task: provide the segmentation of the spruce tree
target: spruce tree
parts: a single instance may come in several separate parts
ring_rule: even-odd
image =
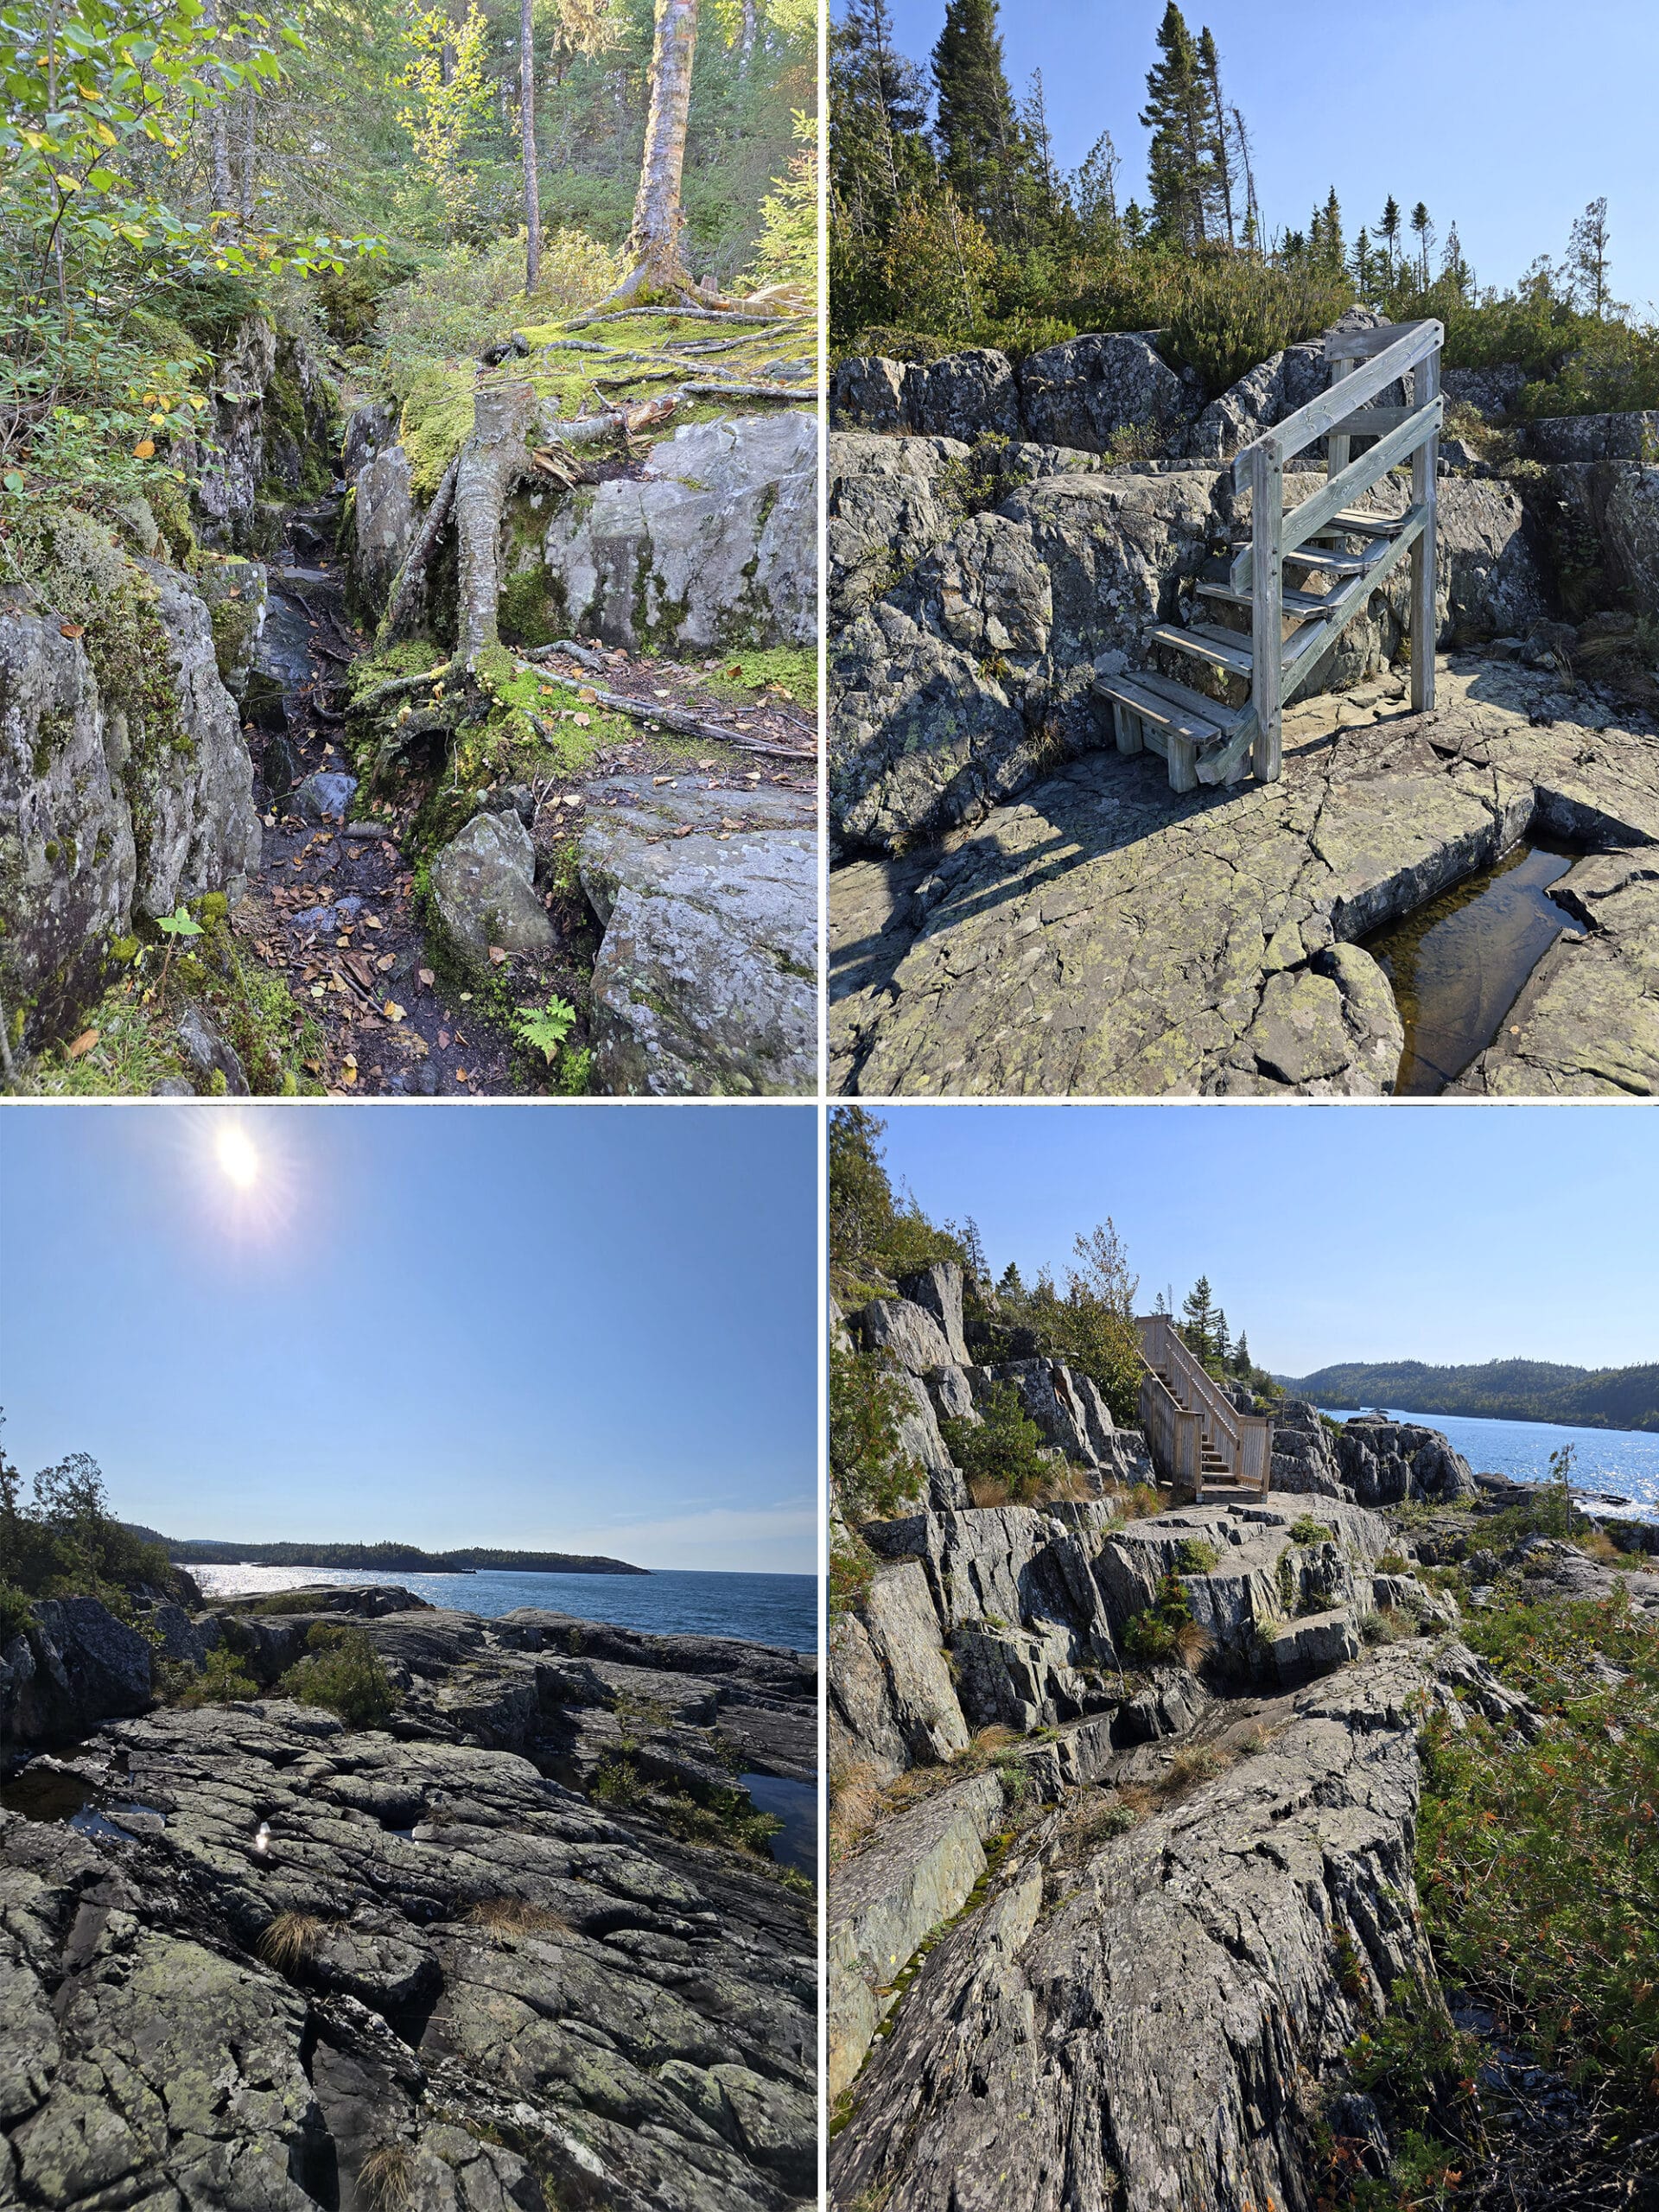
[[[895,48],[887,0],[850,0],[845,16],[830,26],[830,188],[839,219],[860,233],[883,231],[900,201],[925,186],[934,166],[925,135],[927,99],[919,69]]]
[[[1181,1333],[1190,1350],[1201,1362],[1210,1358],[1215,1349],[1217,1312],[1207,1276],[1201,1275],[1183,1303]]]
[[[1414,208],[1410,219],[1412,230],[1418,241],[1418,273],[1421,285],[1426,290],[1430,282],[1429,253],[1433,241],[1433,227],[1426,203],[1420,200]]]
[[[1198,49],[1199,67],[1209,97],[1211,132],[1210,164],[1220,200],[1220,212],[1229,248],[1236,247],[1234,195],[1235,181],[1227,108],[1223,97],[1220,78],[1218,50],[1211,30],[1205,26],[1201,31]]]
[[[1170,0],[1156,40],[1162,59],[1147,74],[1147,104],[1139,120],[1153,134],[1148,156],[1148,181],[1154,229],[1170,242],[1190,251],[1206,243],[1206,199],[1214,188],[1212,103],[1196,44],[1175,0]]]
[[[1004,68],[995,0],[948,0],[944,22],[931,60],[937,95],[936,132],[943,174],[960,202],[997,238],[1007,238],[1016,227],[1020,173],[1029,162]]]
[[[1389,276],[1391,280],[1395,273],[1396,251],[1402,227],[1402,215],[1398,203],[1390,194],[1375,234],[1384,242]]]

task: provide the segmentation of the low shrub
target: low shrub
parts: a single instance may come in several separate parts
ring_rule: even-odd
[[[1128,1622],[1119,1640],[1124,1656],[1137,1664],[1167,1663],[1183,1657],[1194,1634],[1202,1635],[1193,1622],[1187,1594],[1177,1575],[1166,1576],[1154,1601]]]
[[[250,1701],[260,1696],[260,1687],[245,1669],[241,1659],[223,1645],[210,1650],[201,1672],[184,1678],[174,1702],[186,1709],[196,1709],[213,1704]]]
[[[327,1707],[353,1728],[374,1727],[388,1717],[397,1703],[397,1694],[370,1637],[364,1630],[320,1621],[308,1632],[308,1655],[282,1678],[280,1691],[302,1703]]]
[[[991,1382],[979,1405],[980,1421],[946,1417],[938,1426],[947,1450],[970,1484],[995,1484],[1009,1503],[1023,1503],[1043,1491],[1057,1475],[1056,1465],[1043,1452],[1041,1431],[1024,1412],[1016,1386],[1011,1382]]]
[[[1184,1537],[1177,1546],[1178,1569],[1182,1574],[1205,1575],[1212,1572],[1219,1562],[1220,1554],[1216,1546],[1202,1539]]]
[[[1303,1545],[1329,1541],[1332,1538],[1332,1531],[1329,1525],[1319,1521],[1310,1515],[1304,1514],[1290,1525],[1289,1534],[1294,1542]]]
[[[33,1618],[33,1603],[26,1593],[11,1583],[0,1581],[0,1646],[3,1646],[29,1628]]]

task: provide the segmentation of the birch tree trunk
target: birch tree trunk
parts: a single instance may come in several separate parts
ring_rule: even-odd
[[[211,191],[214,213],[233,211],[235,205],[227,133],[225,100],[221,98],[208,110],[208,126],[211,169]],[[207,0],[203,9],[203,21],[217,32],[219,17],[215,0]]]
[[[534,105],[535,88],[532,0],[520,0],[520,58],[522,145],[526,232],[526,294],[534,292],[538,283],[541,261],[541,226]]]
[[[480,652],[499,644],[499,539],[506,497],[529,467],[528,437],[535,420],[536,398],[531,385],[482,384],[474,395],[474,430],[459,456],[454,492],[459,575],[456,666],[470,673]]]
[[[609,299],[623,302],[645,290],[681,294],[693,289],[680,254],[681,200],[692,72],[697,30],[698,0],[657,0],[651,99],[640,176],[630,243],[636,266]]]

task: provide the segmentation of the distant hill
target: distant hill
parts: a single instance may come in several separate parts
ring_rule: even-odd
[[[177,1540],[134,1524],[124,1524],[143,1540],[163,1545],[171,1561],[180,1566],[250,1564],[288,1567],[357,1568],[391,1572],[465,1572],[495,1569],[552,1573],[647,1574],[651,1571],[606,1556],[539,1552],[497,1548],[472,1548],[432,1554],[412,1545],[385,1541],[374,1544],[283,1542],[245,1543],[205,1539]]]
[[[1416,1362],[1336,1363],[1300,1378],[1274,1376],[1293,1395],[1329,1408],[1391,1407],[1411,1412],[1547,1421],[1580,1427],[1659,1432],[1659,1363],[1591,1371],[1568,1365],[1516,1359],[1458,1366],[1435,1366]]]

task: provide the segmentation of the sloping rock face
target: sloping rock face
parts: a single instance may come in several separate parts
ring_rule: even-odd
[[[347,1731],[328,1713],[275,1700],[123,1722],[81,1745],[74,1767],[103,1812],[95,1836],[0,1812],[0,1968],[8,1996],[0,2048],[0,2181],[7,2196],[55,2208],[223,2203],[277,2212],[374,2212],[376,2155],[400,2148],[409,2204],[456,2212],[548,2212],[569,2202],[708,2212],[779,2212],[811,2198],[816,2161],[814,1966],[806,1904],[741,1852],[676,1842],[645,1814],[615,1817],[513,1751],[484,1746],[455,1726],[433,1739],[422,1700],[446,1681],[443,1622],[422,1611],[428,1672],[389,1732]],[[626,1677],[685,1703],[694,1680],[668,1657],[658,1665],[583,1660],[611,1700]],[[810,1662],[728,1644],[736,1667],[795,1675],[794,1728],[811,1758]],[[472,1623],[480,1648],[534,1683],[550,1662],[495,1649],[495,1624]],[[284,1974],[266,1961],[261,1941],[281,1913],[296,1947]],[[553,1648],[580,1624],[543,1616]],[[400,1617],[381,1615],[373,1632],[396,1641]],[[703,1695],[723,1707],[728,1685],[705,1680]]]
[[[193,503],[199,535],[205,544],[222,551],[251,550],[257,493],[265,475],[264,404],[276,364],[277,343],[276,330],[261,315],[245,317],[216,359],[208,391],[214,418],[214,439],[203,446],[194,475]]]
[[[1017,1837],[983,1898],[936,1942],[852,2091],[852,2113],[830,2145],[830,2202],[844,2209],[877,2195],[896,2212],[1067,2212],[1071,2206],[1117,2204],[1136,2212],[1250,2202],[1310,2209],[1320,2186],[1312,2136],[1319,2081],[1402,1980],[1432,1972],[1415,1907],[1412,1861],[1418,1786],[1415,1705],[1424,1694],[1456,1717],[1455,1687],[1481,1699],[1484,1670],[1457,1646],[1439,1662],[1421,1646],[1390,1649],[1263,1711],[1267,1744],[1193,1795],[1103,1843],[1062,1812]]]
[[[1388,1087],[1381,979],[1357,940],[1501,855],[1532,825],[1630,856],[1583,910],[1598,918],[1580,953],[1550,953],[1540,972],[1563,979],[1537,1036],[1538,1077],[1503,1051],[1470,1072],[1483,1085],[1638,1095],[1651,1034],[1643,850],[1659,838],[1659,730],[1552,677],[1473,653],[1441,663],[1433,720],[1412,717],[1397,680],[1287,709],[1282,780],[1177,798],[1156,761],[1090,757],[1061,768],[922,855],[849,861],[830,877],[831,1090],[902,1094],[1294,1095],[1299,1088],[1367,1096]],[[1287,1042],[1268,987],[1278,976],[1325,977],[1310,1057],[1286,1072]],[[1571,1031],[1571,958],[1579,957],[1622,1027]],[[1345,1065],[1330,1065],[1339,1025],[1352,1050]],[[1321,957],[1348,947],[1336,974]]]
[[[128,931],[135,912],[161,917],[201,893],[223,890],[234,904],[259,861],[262,831],[253,801],[252,767],[234,702],[220,677],[210,610],[186,578],[157,561],[127,563],[125,574],[139,577],[143,662],[109,698],[103,697],[82,638],[64,638],[59,619],[11,607],[0,614],[0,982],[10,1016],[22,1008],[26,1045],[50,1037],[97,987],[109,941]]]
[[[395,580],[415,536],[419,518],[414,496],[412,473],[404,447],[394,442],[364,462],[353,480],[354,494],[349,569],[351,586],[358,600],[372,613],[384,613]]]
[[[509,560],[506,588],[518,575],[542,584],[549,636],[592,636],[614,645],[665,651],[812,643],[816,639],[817,431],[814,416],[789,410],[687,427],[656,446],[640,474],[617,478],[556,501],[538,550],[528,547]]]
[[[73,1597],[40,1602],[31,1624],[0,1649],[0,1746],[8,1755],[31,1745],[67,1741],[113,1716],[141,1713],[151,1698],[152,1651],[147,1638],[114,1618],[101,1603],[88,1597]]]
[[[817,838],[811,799],[784,792],[718,793],[683,779],[675,789],[657,789],[649,779],[617,777],[589,787],[590,807],[579,851],[582,886],[605,931],[593,976],[594,1039],[600,1083],[612,1093],[660,1096],[792,1094],[817,1086]]]

